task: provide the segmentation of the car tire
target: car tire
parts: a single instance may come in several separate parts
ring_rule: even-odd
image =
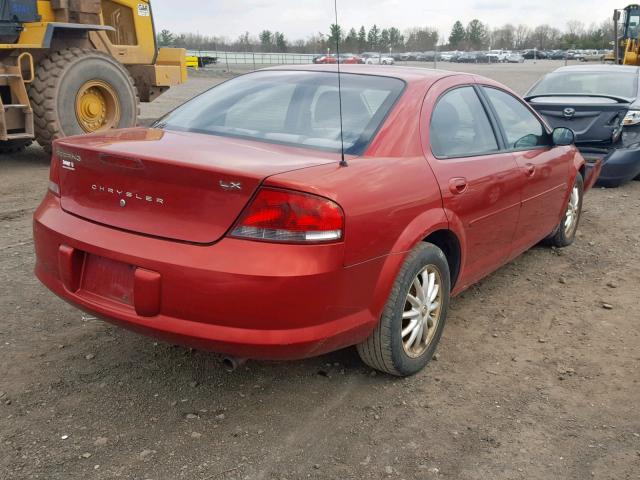
[[[124,66],[111,56],[100,51],[73,47],[68,49],[54,52],[40,62],[35,71],[35,78],[29,89],[29,95],[34,112],[34,125],[36,141],[49,153],[52,142],[58,138],[112,128],[124,128],[136,126],[139,111],[138,94],[134,81]],[[106,113],[104,118],[105,126],[110,118],[114,124],[89,130],[83,127],[79,119],[79,111],[85,112],[78,104],[84,105],[78,97],[82,91],[89,97],[98,99],[104,103],[103,108]],[[98,97],[94,91],[101,92]],[[94,118],[89,113],[87,118]]]
[[[560,248],[568,246],[574,242],[582,211],[584,191],[584,185],[582,177],[579,173],[575,179],[569,199],[566,211],[560,223],[556,228],[553,234],[546,238],[546,242],[551,246]],[[572,225],[567,225],[570,220]]]
[[[369,337],[357,346],[357,350],[364,363],[377,370],[396,376],[403,377],[415,374],[423,369],[433,356],[445,325],[450,298],[450,273],[447,260],[443,252],[433,244],[422,242],[408,255],[397,276],[379,322]],[[416,285],[423,286],[420,291]]]

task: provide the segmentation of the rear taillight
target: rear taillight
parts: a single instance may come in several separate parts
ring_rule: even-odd
[[[49,183],[48,188],[50,192],[59,197],[60,195],[60,188],[59,169],[60,161],[56,153],[53,153],[50,160],[51,164],[50,169]]]
[[[291,191],[267,188],[262,188],[252,202],[245,210],[230,235],[234,237],[273,242],[292,243],[310,243],[333,242],[342,240],[344,225],[344,215],[341,207],[334,202],[325,198],[314,195]]]

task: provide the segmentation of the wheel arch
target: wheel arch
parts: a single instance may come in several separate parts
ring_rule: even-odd
[[[75,42],[88,40],[88,33],[92,31],[116,31],[113,27],[105,25],[82,24],[55,22],[49,22],[47,26],[41,41],[43,48],[51,49],[54,39],[56,43],[63,42],[64,45],[71,45]]]
[[[450,224],[443,208],[435,208],[426,211],[416,217],[405,229],[399,237],[391,251],[386,257],[378,279],[375,291],[375,301],[372,308],[374,315],[378,317],[385,305],[393,283],[408,255],[420,242],[427,241],[436,245],[441,249],[447,258],[451,274],[451,290],[453,291],[456,284],[460,277],[461,268],[463,261],[464,238],[460,237],[462,232],[457,231],[455,224]]]
[[[433,244],[439,248],[444,254],[447,260],[449,266],[451,283],[451,290],[453,290],[457,282],[461,268],[462,254],[460,241],[455,233],[449,229],[441,229],[431,233],[422,240],[422,241]]]

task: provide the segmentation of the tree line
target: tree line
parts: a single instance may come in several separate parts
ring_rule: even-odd
[[[588,26],[579,21],[569,21],[563,30],[545,24],[534,27],[508,24],[494,28],[474,18],[466,26],[460,21],[455,22],[448,37],[441,38],[436,28],[428,26],[410,28],[403,32],[395,27],[384,28],[374,25],[367,29],[363,26],[346,30],[341,25],[331,24],[327,33],[312,34],[305,39],[288,40],[283,32],[264,30],[255,36],[246,31],[234,40],[219,36],[213,36],[190,33],[177,34],[165,29],[158,34],[158,46],[182,47],[192,50],[311,53],[334,51],[339,40],[341,51],[361,53],[367,51],[398,52],[444,50],[525,49],[529,48],[548,49],[608,49],[613,38],[613,26],[610,20]]]

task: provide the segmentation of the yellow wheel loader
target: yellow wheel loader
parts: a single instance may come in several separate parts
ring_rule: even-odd
[[[614,52],[605,56],[605,61],[626,65],[640,65],[640,5],[627,5],[627,7],[621,10],[615,10],[613,18],[614,22],[616,41],[614,47]]]
[[[49,152],[53,140],[65,136],[133,126],[137,123],[140,102],[150,102],[172,86],[186,81],[186,53],[184,49],[157,48],[151,6],[149,0],[0,0],[0,153],[18,151],[35,140]]]

